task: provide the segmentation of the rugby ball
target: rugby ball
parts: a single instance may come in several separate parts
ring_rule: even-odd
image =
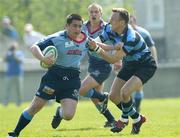
[[[47,57],[53,55],[54,60],[56,61],[57,57],[58,57],[58,53],[56,47],[53,46],[49,46],[47,47],[42,51],[43,55]],[[41,61],[40,62],[40,66],[43,68],[49,68],[50,66]]]

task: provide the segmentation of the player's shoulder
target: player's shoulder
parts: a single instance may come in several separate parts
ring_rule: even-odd
[[[47,36],[47,38],[51,39],[59,37],[65,37],[66,35],[66,33],[64,29],[63,31],[59,31]]]
[[[109,32],[111,32],[112,28],[111,24],[110,23],[106,23],[104,27],[104,31]]]
[[[128,32],[126,32],[127,34],[127,41],[135,41],[135,40],[137,36],[136,32],[129,24],[126,31]]]
[[[149,31],[142,27],[138,26],[136,27],[136,31],[142,35],[144,35],[150,37],[151,36],[149,32]]]

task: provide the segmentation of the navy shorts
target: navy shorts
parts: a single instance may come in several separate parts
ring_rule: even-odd
[[[157,68],[155,61],[153,59],[146,62],[142,63],[124,63],[121,70],[119,72],[117,76],[118,77],[123,80],[127,81],[134,75],[141,79],[141,80],[143,84],[147,82],[154,74]]]
[[[103,65],[98,65],[100,66],[96,65],[89,65],[88,69],[88,73],[89,72],[91,77],[92,77],[101,85],[110,75],[112,68],[110,65],[111,64],[105,64]]]
[[[60,100],[66,98],[70,98],[76,100],[78,100],[79,96],[79,92],[81,81],[80,83],[79,71],[75,70],[66,70],[60,69],[62,70],[57,71],[53,69],[52,70],[48,70],[48,72],[42,77],[40,85],[38,90],[35,95],[46,100],[55,99],[56,99],[57,102],[60,102]]]

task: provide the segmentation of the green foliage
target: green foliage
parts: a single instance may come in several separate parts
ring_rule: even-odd
[[[131,127],[131,120],[127,127],[120,133],[114,134],[110,132],[108,128],[102,128],[105,121],[104,117],[97,111],[95,107],[91,101],[80,101],[77,108],[77,112],[73,120],[69,121],[62,121],[60,127],[55,130],[51,128],[50,123],[57,106],[57,104],[48,106],[45,108],[34,117],[32,122],[24,129],[20,137],[111,137],[109,136],[118,137],[122,136],[125,137],[133,137],[130,135]],[[147,117],[147,122],[142,126],[141,131],[138,137],[178,137],[180,134],[180,116],[179,118],[180,112],[180,99],[158,99],[154,100],[144,100],[142,104],[142,108],[141,110],[143,114]],[[11,104],[6,108],[0,104],[0,121],[1,125],[0,130],[0,135],[3,137],[7,136],[7,132],[13,130],[23,109],[29,105],[27,103],[22,106],[18,108]],[[109,101],[109,108],[118,120],[120,113],[116,106]]]
[[[88,19],[87,9],[88,5],[92,3],[92,2],[96,2],[102,5],[103,9],[103,16],[106,21],[109,17],[111,13],[111,9],[114,7],[123,7],[122,3],[118,3],[118,0],[110,0],[112,1],[106,0],[54,0],[4,0],[0,0],[0,18],[1,20],[3,16],[9,16],[12,20],[14,25],[20,33],[22,37],[22,35],[24,30],[24,25],[27,23],[31,23],[33,24],[35,29],[47,35],[48,34],[58,31],[64,28],[65,24],[65,18],[68,14],[73,13],[77,13],[81,15],[85,20]],[[128,2],[124,1],[125,6],[129,5],[128,9],[129,8],[132,0],[128,0],[126,1]]]

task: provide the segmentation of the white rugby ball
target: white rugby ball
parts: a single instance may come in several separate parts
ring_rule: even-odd
[[[58,57],[58,53],[56,47],[52,46],[49,46],[47,47],[42,51],[43,55],[47,57],[48,56],[53,55],[54,60],[56,61],[57,57]],[[44,68],[49,68],[50,66],[41,61],[40,64],[41,67]]]

